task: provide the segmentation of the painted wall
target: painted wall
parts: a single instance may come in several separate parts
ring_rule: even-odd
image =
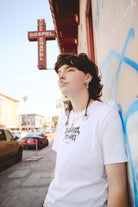
[[[96,62],[100,69],[102,76],[102,80],[104,85],[103,96],[104,101],[108,103],[112,104],[117,107],[120,112],[123,122],[126,141],[129,158],[128,170],[129,174],[129,183],[131,191],[131,197],[133,206],[138,206],[138,139],[138,74],[138,26],[137,22],[138,16],[138,1],[128,0],[109,0],[92,0],[93,16],[94,41],[95,49],[95,54]]]
[[[99,68],[102,75],[102,81],[104,86],[103,91],[103,100],[107,103],[114,105],[119,110],[124,128],[126,142],[129,161],[128,166],[128,175],[130,190],[131,194],[132,206],[138,206],[138,26],[137,22],[138,18],[138,1],[134,0],[91,0],[92,4],[93,26],[94,38],[95,60]],[[80,20],[79,31],[78,52],[87,52],[86,35],[85,9],[87,0],[80,0]]]

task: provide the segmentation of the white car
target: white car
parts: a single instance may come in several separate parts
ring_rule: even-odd
[[[22,139],[21,134],[21,132],[19,131],[12,131],[12,133],[14,137],[19,137],[17,138]]]

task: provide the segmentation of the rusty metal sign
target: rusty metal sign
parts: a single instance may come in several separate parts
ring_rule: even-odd
[[[28,40],[31,41],[38,41],[38,67],[40,70],[47,69],[46,58],[46,41],[49,40],[55,40],[56,36],[55,31],[53,30],[47,30],[46,32],[46,24],[44,19],[39,19],[38,21],[37,19],[38,27],[38,31],[30,32],[28,32]]]

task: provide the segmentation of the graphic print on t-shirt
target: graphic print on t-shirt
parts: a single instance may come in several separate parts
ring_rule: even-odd
[[[78,137],[80,133],[80,127],[75,127],[73,126],[69,128],[66,128],[65,133],[64,142],[67,143],[75,143],[77,135]]]

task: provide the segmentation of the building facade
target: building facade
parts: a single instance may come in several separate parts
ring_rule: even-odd
[[[14,99],[10,97],[0,93],[0,125],[1,127],[5,127],[11,129],[19,129],[20,125],[19,120],[19,100]]]
[[[49,0],[52,15],[57,37],[59,48],[61,53],[70,53],[79,54],[80,52],[84,52],[88,54],[89,58],[97,64],[99,68],[99,72],[102,76],[103,90],[102,100],[107,103],[112,105],[117,108],[120,114],[124,128],[125,137],[129,161],[128,164],[128,178],[131,202],[131,206],[138,206],[138,128],[138,52],[137,54],[138,46],[138,26],[137,22],[138,16],[138,2],[135,0],[130,1],[128,0],[86,0],[73,0],[67,1],[59,0]]]
[[[20,115],[21,123],[21,130],[28,130],[26,131],[32,130],[30,131],[37,130],[43,130],[43,126],[45,122],[45,120],[44,116],[36,114],[32,114],[28,113],[29,114],[22,114]]]

